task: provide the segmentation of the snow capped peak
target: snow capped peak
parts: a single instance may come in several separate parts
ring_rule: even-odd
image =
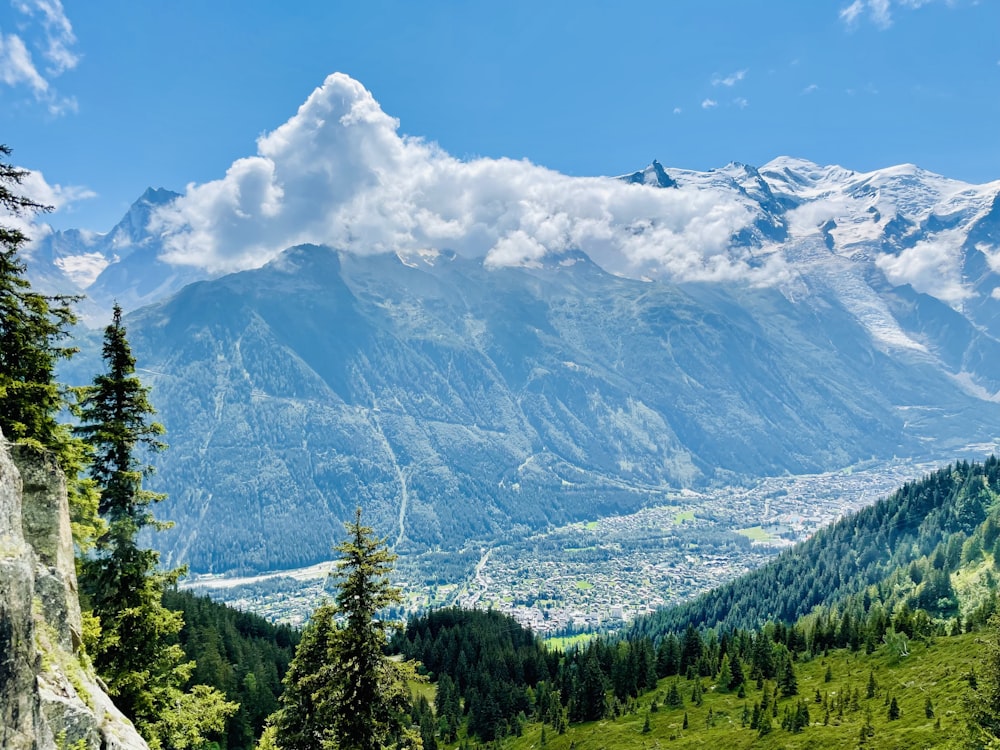
[[[642,184],[662,188],[673,188],[677,187],[677,183],[670,176],[658,161],[654,159],[651,164],[642,170],[618,177],[621,180],[630,184]]]

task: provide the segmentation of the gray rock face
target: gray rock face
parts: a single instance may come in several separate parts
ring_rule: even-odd
[[[54,750],[82,745],[89,750],[148,750],[147,745],[98,684],[92,670],[83,663],[79,652],[81,625],[65,479],[52,458],[24,446],[9,446],[0,434],[0,747],[4,750]]]

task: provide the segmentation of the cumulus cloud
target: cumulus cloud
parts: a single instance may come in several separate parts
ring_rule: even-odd
[[[958,261],[964,239],[960,230],[942,232],[931,238],[919,242],[896,255],[883,255],[875,260],[891,283],[898,285],[909,284],[916,290],[933,296],[954,306],[975,294],[961,280],[961,265]]]
[[[701,107],[704,109],[709,109],[713,108],[717,106],[717,101],[710,98],[705,98],[701,103]]]
[[[78,201],[87,199],[97,196],[92,190],[79,186],[65,186],[48,183],[41,171],[27,171],[17,192],[42,206],[49,207],[54,211],[65,209]],[[43,213],[24,211],[16,215],[0,207],[0,222],[5,226],[20,230],[35,243],[52,232],[52,228],[41,220]]]
[[[731,236],[753,222],[752,202],[734,190],[705,185],[663,189],[602,177],[569,177],[522,160],[494,159],[458,160],[425,140],[399,135],[399,122],[383,112],[367,90],[344,74],[332,74],[285,124],[259,138],[255,155],[234,162],[220,180],[188,186],[184,195],[153,215],[151,229],[164,235],[165,260],[221,272],[260,266],[291,245],[315,242],[358,253],[412,253],[445,248],[484,259],[490,267],[538,263],[548,254],[579,248],[609,271],[633,276],[664,275],[687,279],[748,278],[757,284],[782,276],[778,261],[761,265],[731,248]]]
[[[57,115],[77,109],[74,98],[61,96],[52,85],[52,80],[78,64],[80,57],[73,49],[76,39],[60,0],[11,0],[12,6],[25,17],[25,21],[18,25],[17,33],[6,33],[0,28],[0,82],[12,88],[27,87],[36,100],[45,103],[51,113]],[[41,61],[41,68],[36,61],[36,54]]]
[[[808,95],[815,92],[819,89],[818,85],[814,83],[807,85],[801,92],[804,95]]]

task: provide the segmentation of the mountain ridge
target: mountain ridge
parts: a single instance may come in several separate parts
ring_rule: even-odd
[[[163,457],[162,486],[174,494],[163,510],[189,529],[166,534],[165,550],[171,563],[190,562],[194,571],[256,571],[312,564],[324,558],[342,520],[357,502],[371,510],[377,528],[405,547],[447,547],[604,513],[631,512],[669,489],[754,476],[832,470],[872,457],[943,456],[969,443],[994,441],[1000,396],[1000,310],[998,182],[973,187],[905,165],[868,174],[781,157],[760,168],[734,163],[707,173],[652,166],[627,178],[624,191],[713,191],[747,213],[742,229],[692,279],[656,263],[624,272],[578,247],[500,263],[495,256],[467,256],[443,247],[365,255],[307,243],[289,249],[257,268],[181,286],[192,267],[162,283],[163,261],[127,266],[129,259],[155,257],[156,237],[100,275],[102,295],[118,284],[129,295],[124,302],[153,301],[127,318],[137,353],[175,447]],[[87,354],[69,369],[69,382],[88,382]],[[657,217],[633,227],[637,235],[658,231]],[[673,235],[680,256],[694,224]],[[246,515],[248,529],[227,529],[228,518]],[[205,521],[209,535],[193,529],[190,519]]]

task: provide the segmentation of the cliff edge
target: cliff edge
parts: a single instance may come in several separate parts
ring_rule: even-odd
[[[81,619],[65,479],[51,456],[27,446],[9,444],[0,434],[0,747],[4,750],[149,750],[128,719],[112,703],[81,651]]]

